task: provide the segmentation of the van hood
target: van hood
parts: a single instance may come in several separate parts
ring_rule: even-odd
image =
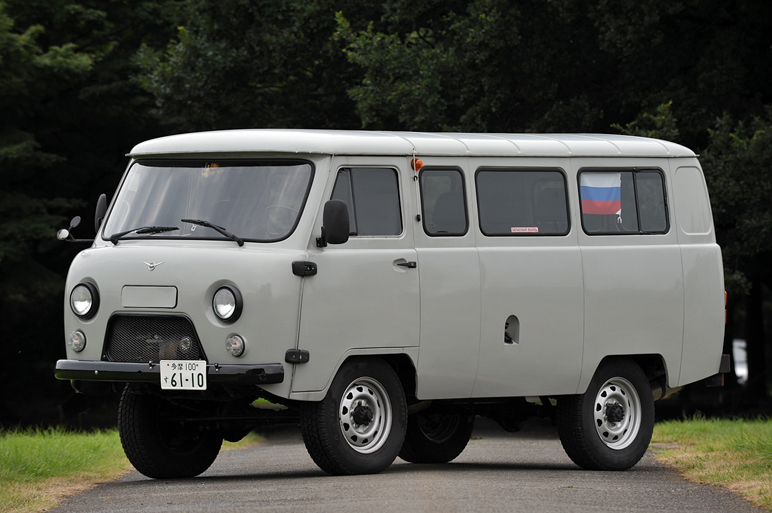
[[[87,336],[87,347],[82,353],[74,353],[68,347],[68,357],[83,360],[100,360],[103,356],[103,345],[110,318],[122,315],[163,315],[187,317],[193,324],[210,363],[252,363],[283,360],[285,350],[295,347],[302,278],[292,274],[292,262],[306,259],[304,251],[281,249],[267,249],[251,244],[240,247],[234,243],[201,241],[185,245],[168,241],[123,241],[118,244],[91,248],[78,254],[70,267],[65,294],[65,336],[80,328]],[[212,300],[217,290],[225,285],[238,288],[243,299],[243,310],[239,319],[232,323],[223,322],[213,313]],[[78,318],[72,311],[69,302],[70,292],[82,281],[95,285],[99,298],[98,312],[90,319]],[[245,338],[251,350],[239,359],[226,354],[224,340],[235,332]]]

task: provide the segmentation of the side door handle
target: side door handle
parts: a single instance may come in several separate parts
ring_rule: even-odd
[[[417,262],[413,261],[409,261],[407,262],[399,263],[396,265],[412,269],[417,268]]]

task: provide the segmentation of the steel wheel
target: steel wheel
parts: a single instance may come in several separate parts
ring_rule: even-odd
[[[362,377],[349,384],[340,400],[339,421],[341,431],[347,443],[356,451],[361,454],[369,454],[378,450],[388,438],[391,428],[393,415],[389,395],[383,386],[375,379],[368,377]]]
[[[626,448],[635,440],[641,425],[641,402],[636,390],[628,380],[620,377],[609,379],[601,388],[595,398],[594,419],[597,433],[605,445],[615,450],[620,450]]]
[[[578,465],[586,469],[607,470],[624,470],[636,464],[646,452],[652,435],[654,420],[654,404],[648,379],[638,364],[628,358],[608,358],[600,364],[584,395],[561,396],[558,401],[557,421],[561,442],[569,457]]]
[[[336,375],[324,399],[317,402],[302,402],[300,406],[300,422],[303,439],[310,456],[321,469],[330,474],[339,475],[372,474],[383,471],[393,462],[399,452],[403,442],[407,425],[407,407],[402,385],[395,371],[381,358],[352,357],[343,364]]]
[[[417,415],[418,426],[423,435],[429,440],[435,443],[442,443],[448,441],[455,433],[459,429],[460,418],[456,415],[450,416],[434,414],[436,415]]]

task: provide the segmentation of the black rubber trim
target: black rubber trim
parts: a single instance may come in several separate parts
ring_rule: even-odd
[[[62,380],[100,381],[135,383],[160,383],[160,369],[158,364],[131,363],[115,362],[67,360],[59,360],[56,365],[55,378]],[[254,365],[229,365],[207,364],[207,382],[212,385],[223,384],[250,385],[283,383],[284,378],[284,365],[280,363]]]
[[[729,373],[731,370],[731,366],[730,355],[728,354],[723,354],[721,358],[719,373]]]

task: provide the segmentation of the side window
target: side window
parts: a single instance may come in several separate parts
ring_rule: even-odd
[[[638,201],[640,224],[640,230],[645,233],[665,233],[667,230],[667,222],[666,207],[664,193],[664,186],[661,174],[655,171],[644,171],[636,173],[636,186]]]
[[[424,231],[431,236],[460,236],[466,234],[468,226],[463,181],[463,176],[459,170],[442,170],[426,169],[421,171],[420,178],[420,188]]]
[[[559,170],[481,169],[476,176],[476,184],[481,231],[487,236],[537,235],[566,235],[569,229],[565,176]]]
[[[351,230],[351,235],[367,235],[371,236],[398,235],[402,234],[402,225],[397,174],[395,170],[386,168],[350,168],[339,171],[331,198],[344,201],[348,206]]]
[[[668,228],[663,176],[659,171],[650,170],[601,171],[582,171],[579,176],[582,222],[585,232],[589,234],[617,234],[666,233]]]

